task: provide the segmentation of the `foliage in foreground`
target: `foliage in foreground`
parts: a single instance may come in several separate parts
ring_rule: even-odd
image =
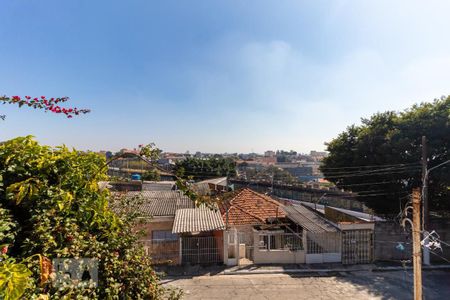
[[[159,280],[152,268],[151,261],[137,242],[137,236],[132,230],[135,216],[128,214],[115,214],[110,208],[109,202],[110,198],[109,191],[99,189],[98,181],[105,178],[105,159],[93,153],[81,153],[63,146],[55,149],[40,145],[30,137],[21,137],[6,142],[0,145],[0,242],[0,298],[15,299],[21,296],[28,299],[46,299],[47,297],[61,299],[83,298],[88,299],[155,299],[164,297],[166,291],[159,285]],[[50,278],[49,263],[53,258],[96,258],[99,262],[99,283],[97,287],[92,286],[81,289],[69,284],[60,290],[54,287]],[[173,292],[167,297],[177,297],[179,293]],[[124,203],[124,207],[130,207],[130,203]]]
[[[368,119],[363,119],[360,126],[352,125],[326,145],[330,155],[324,159],[321,169],[327,179],[335,183],[338,187],[360,193],[358,198],[377,212],[386,213],[399,212],[399,202],[406,199],[412,188],[421,185],[421,169],[420,165],[422,152],[421,143],[421,137],[426,136],[428,140],[428,168],[432,167],[450,159],[450,97],[435,100],[431,103],[424,103],[416,105],[405,111],[399,113],[390,111],[376,114]],[[450,179],[449,164],[433,171],[430,175],[429,196],[431,209],[445,211],[450,210],[450,189]]]

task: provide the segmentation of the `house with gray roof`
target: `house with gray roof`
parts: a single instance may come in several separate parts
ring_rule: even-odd
[[[189,263],[223,263],[223,232],[225,226],[218,208],[200,207],[195,207],[194,202],[180,191],[172,190],[159,190],[153,191],[127,192],[126,197],[136,197],[136,207],[141,221],[135,229],[143,233],[141,240],[148,254],[152,256],[155,263],[168,263],[172,264]]]

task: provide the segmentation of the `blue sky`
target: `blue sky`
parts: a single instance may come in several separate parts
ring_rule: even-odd
[[[64,144],[82,149],[119,149],[153,141],[165,151],[244,152],[283,149],[304,152],[324,149],[324,144],[348,126],[378,111],[401,110],[415,103],[450,94],[450,17],[450,1],[225,1],[93,1],[1,0],[0,5],[2,20],[0,30],[0,94],[59,97],[70,96],[73,106],[91,108],[91,114],[72,119],[10,106],[0,106],[0,114],[7,114],[7,119],[0,123],[0,140],[31,134],[43,143],[51,145]]]

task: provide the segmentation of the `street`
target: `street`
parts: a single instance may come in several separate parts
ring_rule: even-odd
[[[332,276],[300,276],[284,274],[223,275],[188,277],[175,277],[163,279],[163,284],[178,287],[184,290],[183,299],[278,299],[286,300],[291,299],[350,299],[354,300],[361,299],[413,299],[412,272],[397,271],[387,272],[379,272],[362,271],[356,272],[339,273]],[[425,271],[423,275],[423,288],[425,299],[450,299],[450,271]]]

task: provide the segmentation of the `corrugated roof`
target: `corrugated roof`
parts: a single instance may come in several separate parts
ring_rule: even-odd
[[[144,181],[142,185],[142,190],[145,191],[169,191],[173,189],[175,185],[175,181],[162,181],[158,182]]]
[[[209,179],[198,182],[199,183],[210,183],[216,185],[221,185],[226,186],[227,184],[227,177],[221,177],[217,178]]]
[[[199,208],[194,208],[180,209],[176,211],[175,219],[172,230],[173,233],[203,232],[207,231],[220,230],[226,229],[219,210],[214,210],[207,208],[201,207]]]
[[[179,191],[143,191],[141,192],[129,192],[126,194],[128,198],[129,197],[140,195],[142,196],[142,202],[138,206],[139,211],[144,217],[165,216],[175,216],[176,210],[186,208],[191,208],[195,207],[193,201]]]
[[[227,185],[227,177],[221,177],[217,178],[209,179],[197,182],[192,185],[192,189],[196,192],[201,195],[211,195],[212,191],[219,189],[226,189]]]
[[[308,231],[316,233],[327,232],[336,232],[339,230],[327,222],[321,217],[309,209],[301,205],[292,205],[283,207],[284,213],[285,211],[287,217],[296,223],[300,225]]]

